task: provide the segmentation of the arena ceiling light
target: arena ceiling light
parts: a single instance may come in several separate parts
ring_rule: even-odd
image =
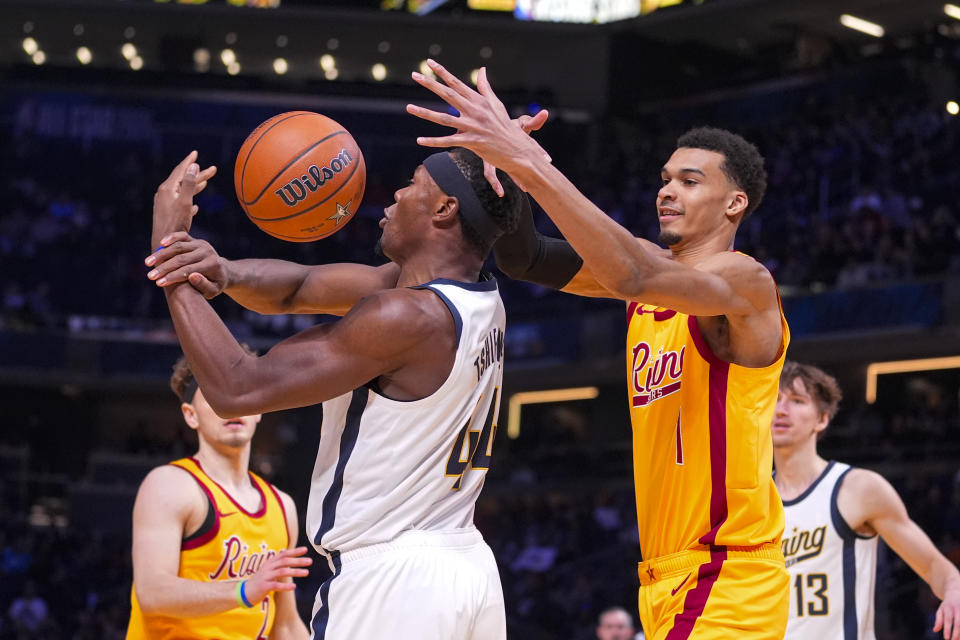
[[[509,438],[514,439],[520,436],[521,416],[521,410],[524,405],[533,404],[553,403],[569,401],[595,399],[599,393],[598,387],[575,387],[540,391],[520,392],[512,395],[509,400],[507,434]]]
[[[34,64],[39,66],[44,64],[46,60],[46,56],[43,50],[37,50],[32,54],[31,58]]]
[[[130,60],[130,68],[133,70],[138,71],[143,68],[144,62],[141,56],[137,55]]]
[[[22,47],[25,52],[29,55],[33,55],[39,50],[39,46],[37,42],[34,38],[30,37],[25,37],[22,42]]]
[[[374,79],[379,82],[384,80],[387,75],[387,69],[385,65],[381,63],[377,63],[372,66],[371,70],[371,74]]]
[[[76,51],[76,57],[79,62],[83,65],[89,64],[92,60],[92,52],[88,47],[84,46],[80,46]]]
[[[879,24],[848,14],[843,14],[840,18],[840,23],[845,27],[879,38],[884,36],[885,32],[884,28]]]
[[[236,57],[235,53],[232,49],[226,48],[221,51],[220,58],[223,64],[228,67],[236,62]]]
[[[277,57],[273,62],[273,69],[276,74],[281,75],[285,74],[288,70],[289,66],[287,60],[282,57]]]
[[[135,45],[131,42],[127,42],[122,45],[121,50],[123,57],[127,60],[132,62],[133,59],[137,57],[137,49]]]
[[[334,56],[330,54],[325,54],[319,58],[319,63],[320,67],[326,72],[336,69],[336,62]]]
[[[336,80],[339,75],[338,68],[334,67],[324,71],[324,77],[328,80]]]
[[[943,10],[946,15],[955,19],[960,20],[960,6],[953,4],[944,4]]]
[[[946,106],[946,110],[950,115],[955,116],[960,114],[960,104],[956,101],[952,100],[947,102]]]
[[[865,398],[868,404],[875,403],[877,395],[877,380],[879,375],[918,372],[949,369],[960,368],[960,356],[943,357],[897,361],[877,362],[868,365],[866,376],[866,388]]]

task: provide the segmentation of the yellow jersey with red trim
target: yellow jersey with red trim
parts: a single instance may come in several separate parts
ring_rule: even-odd
[[[772,479],[772,442],[770,428],[776,404],[779,379],[791,334],[781,308],[782,342],[777,360],[767,367],[749,368],[723,361],[712,352],[703,337],[695,316],[633,302],[628,304],[627,376],[633,439],[634,473],[641,552],[645,559],[706,547],[750,547],[779,540],[784,530],[784,511]]]
[[[190,473],[203,491],[208,501],[208,515],[200,529],[182,540],[178,577],[204,582],[217,581],[236,581],[254,574],[264,562],[289,546],[290,539],[284,506],[278,492],[272,485],[253,473],[249,473],[251,482],[260,494],[260,509],[252,513],[240,506],[226,490],[208,476],[196,458],[185,458],[169,463]],[[139,606],[134,583],[131,595],[131,615],[126,640],[227,639],[261,640],[269,637],[275,617],[275,601],[273,592],[251,608],[239,607],[213,615],[187,618],[144,614]]]

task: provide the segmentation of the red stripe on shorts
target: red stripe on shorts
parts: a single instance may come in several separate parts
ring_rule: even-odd
[[[683,610],[675,616],[673,626],[663,640],[686,640],[690,637],[696,622],[703,613],[713,586],[719,576],[720,571],[727,556],[727,551],[720,546],[711,550],[711,560],[699,567],[696,585],[686,593]]]

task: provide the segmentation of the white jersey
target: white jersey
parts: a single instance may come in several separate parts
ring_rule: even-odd
[[[472,528],[474,509],[489,465],[496,429],[503,372],[505,313],[495,280],[488,276],[476,284],[437,279],[418,288],[429,288],[444,301],[454,319],[458,340],[456,355],[450,374],[437,391],[423,399],[403,402],[387,398],[369,385],[324,402],[320,445],[313,473],[307,512],[307,531],[317,551],[332,561],[342,552],[391,540],[410,530],[453,531]]]
[[[878,536],[864,537],[856,534],[844,520],[837,507],[837,496],[844,477],[851,469],[849,465],[831,461],[816,481],[796,499],[783,501],[786,525],[782,541],[783,552],[791,579],[790,613],[785,640],[874,640],[874,595]]]

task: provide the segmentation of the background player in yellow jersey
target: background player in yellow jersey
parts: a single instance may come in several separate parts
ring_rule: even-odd
[[[890,483],[877,473],[822,458],[817,451],[817,441],[835,415],[841,398],[841,391],[834,377],[812,366],[788,361],[783,369],[775,415],[772,426],[776,470],[775,479],[786,511],[786,532],[783,545],[791,577],[790,615],[786,637],[790,640],[874,640],[874,592],[878,535],[928,583],[941,602],[932,631],[941,632],[946,640],[960,639],[960,573],[908,515],[905,505]]]
[[[528,221],[526,232],[507,252],[503,238],[498,245],[498,264],[509,274],[577,294],[617,298],[628,302],[628,370],[634,438],[634,464],[641,549],[646,560],[640,567],[639,609],[647,637],[655,639],[782,638],[787,618],[788,579],[779,545],[784,513],[771,478],[772,450],[768,425],[774,410],[778,379],[789,337],[773,278],[761,264],[732,250],[738,224],[758,206],[767,183],[762,158],[753,145],[726,131],[699,128],[683,136],[662,170],[657,203],[661,231],[659,240],[669,251],[636,237],[604,214],[549,162],[543,149],[512,120],[480,70],[477,92],[431,60],[431,69],[445,84],[416,72],[413,79],[447,101],[459,115],[407,106],[411,114],[457,130],[455,135],[417,140],[424,146],[468,148],[521,184],[552,219],[570,244],[540,240]]]
[[[305,577],[311,559],[303,557],[306,547],[293,549],[298,532],[296,508],[291,498],[248,470],[252,438],[261,417],[257,415],[225,419],[215,414],[200,390],[184,357],[175,364],[170,386],[180,400],[185,423],[197,432],[199,444],[196,455],[151,470],[138,490],[133,517],[133,585],[131,617],[127,640],[156,639],[305,639],[310,636],[297,611],[291,577]]]

